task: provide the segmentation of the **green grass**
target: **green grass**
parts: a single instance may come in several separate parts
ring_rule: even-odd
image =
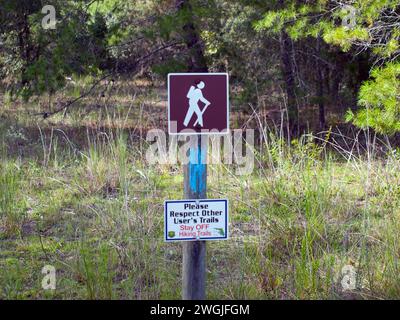
[[[5,145],[0,164],[0,299],[180,299],[181,245],[163,243],[163,200],[183,197],[182,169],[178,166],[148,165],[144,160],[143,140],[137,139],[137,127],[127,130],[102,126],[72,129],[67,132],[58,118],[50,127],[43,123],[27,125],[27,120],[12,125],[4,123],[0,129]],[[337,152],[338,145],[327,138],[320,143],[307,136],[289,143],[265,131],[262,151],[256,151],[256,166],[252,176],[237,176],[233,165],[209,165],[208,198],[230,198],[231,222],[231,239],[223,242],[209,242],[207,249],[207,297],[213,299],[328,299],[399,298],[400,210],[400,159],[392,149],[386,157],[361,153]],[[42,267],[51,264],[57,269],[57,288],[54,292],[41,289]],[[343,291],[341,269],[346,265],[352,265],[357,273],[357,288],[352,291]]]
[[[2,222],[3,232],[2,231],[3,236],[8,236],[20,232],[21,227],[26,215],[26,209],[25,200],[21,191],[22,186],[22,169],[18,163],[7,161],[6,159],[2,159],[0,163],[0,218]],[[0,238],[2,238],[1,234]]]

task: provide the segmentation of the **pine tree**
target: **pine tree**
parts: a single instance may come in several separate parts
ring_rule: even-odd
[[[339,4],[335,1],[326,1],[320,0],[309,3],[305,1],[285,1],[285,7],[269,10],[261,20],[256,23],[256,30],[274,33],[286,32],[293,40],[297,40],[311,37],[324,40],[327,44],[340,47],[343,52],[348,52],[353,49],[358,55],[365,51],[370,52],[373,56],[374,62],[381,66],[371,69],[371,80],[364,82],[360,88],[358,103],[363,109],[358,112],[349,111],[346,119],[361,127],[370,127],[381,133],[393,133],[400,130],[399,110],[400,106],[399,97],[399,69],[400,65],[398,58],[400,51],[399,45],[400,25],[400,0],[369,0],[343,1]]]

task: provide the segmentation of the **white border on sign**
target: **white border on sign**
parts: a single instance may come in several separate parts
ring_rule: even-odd
[[[175,135],[173,136],[183,135],[187,136],[192,135],[225,135],[229,134],[230,130],[229,126],[230,120],[229,115],[230,111],[229,94],[229,74],[227,73],[169,73],[168,76],[168,129],[169,135]],[[216,75],[225,75],[227,80],[227,85],[226,89],[227,95],[227,118],[226,131],[220,132],[213,131],[201,132],[176,132],[172,133],[171,130],[170,107],[170,76],[184,76],[186,75],[207,75],[211,76]]]
[[[165,200],[164,203],[164,242],[171,242],[194,241],[224,241],[229,239],[230,238],[229,227],[230,220],[229,219],[229,199],[182,199],[180,200]],[[167,239],[167,203],[172,202],[211,202],[215,201],[224,201],[226,204],[226,215],[225,219],[226,227],[226,236],[224,237],[213,237],[194,239]]]

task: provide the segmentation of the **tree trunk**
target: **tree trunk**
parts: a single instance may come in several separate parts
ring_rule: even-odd
[[[292,62],[292,58],[293,50],[291,40],[286,32],[282,30],[280,37],[280,45],[281,67],[286,89],[287,101],[287,109],[289,125],[290,130],[291,134],[296,134],[298,131],[298,112],[296,96],[295,87],[295,78],[294,67]]]
[[[357,55],[357,78],[356,85],[357,83],[356,90],[356,95],[358,95],[359,91],[360,88],[363,82],[368,80],[370,76],[371,65],[370,62],[370,55],[368,51]]]
[[[199,34],[196,29],[193,20],[193,16],[192,7],[189,0],[177,0],[176,4],[178,11],[182,12],[187,18],[185,25],[183,27],[183,36],[184,40],[189,52],[187,62],[188,68],[188,72],[208,72],[203,46]]]
[[[321,62],[318,58],[316,62],[317,70],[317,91],[319,110],[319,126],[321,131],[326,129],[325,128],[326,124],[325,118],[325,114],[324,93],[324,83],[322,67],[323,67]],[[317,56],[321,58],[321,40],[319,37],[317,40]]]
[[[343,112],[342,99],[339,95],[340,91],[341,83],[343,82],[344,74],[344,67],[348,61],[348,57],[346,57],[346,54],[338,50],[334,52],[334,67],[332,71],[331,93],[330,98],[334,107],[341,112]]]
[[[22,77],[21,81],[24,86],[28,81],[25,73],[27,68],[31,63],[31,52],[32,50],[30,42],[30,29],[29,24],[28,17],[27,13],[23,13],[20,18],[19,26],[18,39],[18,43],[20,54],[21,60],[23,61],[22,72]]]

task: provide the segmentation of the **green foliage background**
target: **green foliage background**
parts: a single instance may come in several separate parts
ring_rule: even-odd
[[[10,92],[27,100],[31,97],[46,94],[52,95],[66,87],[66,79],[74,75],[98,77],[109,73],[125,75],[147,72],[163,80],[168,72],[184,71],[190,53],[185,47],[184,25],[191,22],[198,31],[210,70],[230,72],[234,84],[241,87],[236,96],[239,102],[254,103],[264,95],[272,97],[271,92],[277,92],[287,85],[282,72],[282,48],[279,43],[283,33],[290,37],[292,49],[287,53],[293,58],[292,67],[298,110],[303,106],[317,104],[323,107],[334,104],[336,109],[343,117],[342,108],[348,109],[345,120],[363,128],[370,127],[381,133],[395,134],[400,128],[398,115],[399,103],[399,0],[362,0],[341,2],[321,0],[314,1],[200,0],[190,0],[190,9],[177,10],[177,2],[165,0],[160,1],[82,0],[66,1],[54,0],[45,2],[56,7],[58,27],[54,30],[43,30],[41,22],[44,15],[41,11],[43,1],[1,0],[0,29],[0,74],[3,79],[7,78]],[[327,79],[327,84],[317,90],[320,76]],[[370,73],[370,79],[356,74]],[[364,66],[358,62],[364,55]],[[336,87],[331,95],[331,86]],[[352,23],[350,27],[342,21]],[[317,63],[317,68],[309,68]],[[272,99],[269,104],[277,103]]]

